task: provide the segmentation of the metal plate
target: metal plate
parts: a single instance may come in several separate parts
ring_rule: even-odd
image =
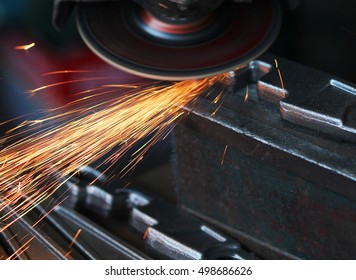
[[[132,1],[123,0],[118,2],[92,3],[79,3],[78,8],[78,27],[83,38],[87,44],[96,54],[109,63],[128,72],[150,78],[166,80],[180,80],[205,77],[228,71],[246,63],[264,52],[273,42],[279,30],[281,11],[278,2],[274,0],[266,1],[255,1],[251,3],[235,3],[228,0],[211,14],[212,22],[202,29],[188,34],[168,36],[157,35],[149,31],[149,27],[144,24],[140,16],[140,8]]]

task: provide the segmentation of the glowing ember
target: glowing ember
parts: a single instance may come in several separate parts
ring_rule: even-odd
[[[20,218],[51,195],[64,183],[59,177],[69,178],[83,166],[88,165],[102,157],[114,148],[120,148],[105,163],[113,164],[132,148],[140,139],[150,136],[149,140],[132,154],[127,166],[122,170],[122,175],[131,171],[143,158],[152,145],[165,138],[177,122],[186,113],[181,108],[191,103],[202,93],[208,90],[215,82],[228,83],[230,79],[228,74],[222,74],[217,76],[193,81],[184,81],[167,84],[157,83],[153,85],[140,86],[136,85],[104,85],[100,88],[92,91],[90,96],[85,96],[81,100],[70,103],[66,107],[53,110],[55,114],[42,119],[24,122],[9,132],[0,142],[1,147],[0,154],[0,212],[10,206],[12,210],[5,213],[0,219],[4,226],[0,228],[0,232],[12,224],[12,217]],[[106,101],[102,101],[102,95],[107,94],[109,88],[111,92],[126,90],[126,94],[122,96],[118,95]],[[78,82],[74,80],[45,86],[30,91],[33,93],[65,83]],[[85,81],[88,79],[78,79],[78,81]]]
[[[68,258],[72,252],[72,250],[70,250],[63,256],[66,258]]]
[[[143,238],[143,240],[147,239],[149,232],[150,227],[147,227],[147,228],[144,233]]]
[[[7,260],[12,260],[16,258],[17,258],[24,253],[30,248],[30,245],[31,241],[36,237],[33,237],[31,238],[27,241],[12,254],[12,255],[7,258]]]
[[[32,43],[25,45],[20,45],[15,47],[15,50],[24,50],[26,51],[32,48],[36,45],[33,41]]]
[[[282,89],[285,89],[283,80],[280,68],[279,69],[279,65],[277,59],[274,59],[276,68],[277,69],[281,84]]]
[[[60,74],[64,74],[81,73],[88,73],[99,72],[95,70],[60,70],[58,71],[54,71],[43,74],[43,76],[56,75]]]
[[[249,89],[247,84],[246,89],[246,91],[244,99],[244,102],[247,103],[249,98]]]
[[[70,249],[72,247],[79,236],[82,230],[80,229],[79,228],[76,234],[75,234],[69,246]]]
[[[221,161],[221,165],[223,165],[226,154],[228,147],[228,145],[226,145],[224,149],[224,150]]]

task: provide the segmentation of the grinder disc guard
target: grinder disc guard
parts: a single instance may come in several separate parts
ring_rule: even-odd
[[[246,63],[263,53],[273,42],[279,32],[281,11],[277,0],[257,0],[250,3],[237,3],[230,1],[225,2],[206,17],[197,22],[169,25],[155,19],[149,12],[145,11],[133,1],[123,0],[121,1],[114,1],[86,3],[82,2],[78,7],[78,27],[82,37],[89,47],[100,57],[109,63],[117,67],[133,74],[161,80],[181,80],[205,77],[228,71]]]

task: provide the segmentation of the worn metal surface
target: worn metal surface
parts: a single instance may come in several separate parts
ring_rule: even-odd
[[[212,104],[212,97],[199,99],[190,109],[190,113],[176,132],[176,157],[175,162],[178,197],[180,206],[219,226],[240,239],[257,253],[266,258],[351,259],[356,257],[356,149],[354,141],[352,118],[355,98],[352,84],[335,88],[335,82],[345,84],[333,77],[278,58],[279,67],[284,79],[285,91],[282,87],[273,57],[265,56],[259,61],[250,63],[248,67],[237,73],[235,89],[224,97],[222,107],[214,114],[219,104]],[[339,118],[341,125],[330,130],[328,122],[323,121],[331,116]],[[307,116],[298,112],[306,108],[314,113]],[[249,101],[244,103],[247,83],[249,91]],[[287,105],[291,111],[286,112]],[[223,163],[222,158],[226,148]]]

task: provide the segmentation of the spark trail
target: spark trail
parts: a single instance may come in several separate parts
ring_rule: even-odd
[[[201,94],[208,91],[215,82],[228,83],[230,79],[228,74],[222,74],[214,77],[177,82],[169,84],[160,84],[140,86],[105,85],[93,90],[92,94],[70,104],[58,111],[54,110],[54,114],[45,118],[32,121],[27,121],[10,131],[0,142],[0,212],[10,206],[12,210],[0,216],[0,221],[4,226],[0,227],[0,233],[15,221],[14,217],[20,218],[56,191],[63,183],[63,178],[69,178],[83,166],[89,165],[117,147],[115,154],[108,159],[106,163],[113,164],[124,155],[140,140],[148,136],[149,140],[131,155],[127,165],[122,171],[122,175],[131,171],[142,159],[151,146],[167,136],[179,119],[186,114],[182,107],[189,105]],[[106,101],[88,103],[88,100],[98,101],[102,95],[123,90],[125,87],[126,94]],[[33,94],[47,87],[32,90]]]

